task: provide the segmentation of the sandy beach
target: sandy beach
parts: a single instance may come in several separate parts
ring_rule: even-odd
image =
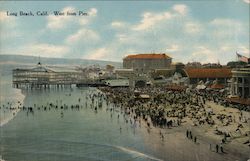
[[[250,152],[249,134],[250,128],[250,113],[245,111],[230,107],[226,107],[210,100],[205,101],[205,104],[200,105],[201,108],[192,107],[190,104],[186,106],[185,116],[180,119],[178,110],[182,111],[178,104],[171,104],[162,102],[158,104],[156,110],[161,111],[163,108],[167,114],[162,117],[167,117],[167,120],[171,120],[172,125],[168,127],[163,127],[157,123],[154,125],[152,118],[152,114],[146,115],[146,119],[139,116],[140,121],[145,128],[144,134],[151,138],[148,142],[149,146],[153,146],[156,152],[160,149],[162,149],[157,153],[164,158],[172,160],[194,160],[212,160],[210,161],[219,160],[240,160],[244,161],[250,158],[249,152]],[[138,107],[132,106],[130,109],[128,104],[124,101],[122,101],[121,106],[125,106],[125,110],[130,116],[130,118],[137,118],[135,112]],[[115,96],[109,93],[108,94],[111,98],[114,97],[114,100],[120,100],[120,96],[126,100],[128,96],[122,96],[114,91]],[[148,101],[143,100],[140,105],[144,110],[148,108],[151,112],[156,113],[149,107],[147,107]],[[191,132],[192,134],[191,138],[186,135],[187,131]],[[208,123],[203,122],[207,115],[209,118]],[[113,90],[110,89],[104,92],[109,92]],[[200,100],[198,95],[196,101]],[[211,119],[212,123],[210,124]]]

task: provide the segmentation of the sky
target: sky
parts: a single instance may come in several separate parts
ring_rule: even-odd
[[[185,63],[189,62],[198,61],[204,63],[218,63],[225,64],[229,61],[236,61],[236,52],[249,57],[250,35],[250,28],[249,24],[250,20],[250,0],[172,0],[161,0],[157,1],[60,1],[16,1],[12,2],[0,1],[0,55],[29,55],[45,57],[74,58],[104,60],[117,61],[121,62],[124,57],[130,54],[153,53],[165,53],[173,58],[173,62],[181,62]],[[48,11],[49,16],[7,16],[7,11],[10,12],[30,11],[35,14],[38,11]],[[82,11],[87,13],[87,16],[54,16],[53,11],[72,12],[77,12]]]

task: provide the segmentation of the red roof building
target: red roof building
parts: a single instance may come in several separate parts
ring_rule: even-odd
[[[230,68],[188,68],[184,69],[185,72],[189,78],[230,78],[232,77],[232,73]]]
[[[246,105],[250,105],[250,99],[248,98],[241,98],[237,97],[239,98],[236,97],[234,98],[227,98],[226,100],[231,103],[239,104]]]
[[[226,84],[228,79],[230,79],[232,77],[232,73],[230,68],[185,68],[184,71],[186,75],[190,80],[190,84],[195,84],[202,80],[204,82],[208,81],[212,81],[217,80],[219,84]]]
[[[172,58],[165,54],[136,54],[134,55],[129,55],[124,58],[125,59],[167,59]]]
[[[162,54],[138,54],[130,55],[126,56],[123,60],[123,68],[128,69],[134,69],[135,72],[140,73],[146,73],[152,70],[159,69],[169,69],[171,65],[172,59],[172,58],[164,53],[160,53]]]

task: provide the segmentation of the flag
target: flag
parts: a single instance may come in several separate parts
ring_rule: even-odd
[[[236,52],[236,53],[238,60],[239,61],[249,63],[249,58],[247,58],[247,57],[240,54]]]

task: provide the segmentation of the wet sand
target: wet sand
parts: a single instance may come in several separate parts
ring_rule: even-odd
[[[216,153],[216,149],[215,145],[218,144],[219,140],[209,136],[210,135],[204,135],[204,131],[198,127],[194,127],[190,125],[183,125],[178,127],[174,127],[170,129],[165,129],[154,127],[150,127],[150,133],[148,133],[146,124],[144,121],[143,125],[144,127],[143,131],[145,141],[147,145],[153,147],[154,153],[158,154],[158,156],[164,160],[178,161],[182,160],[189,161],[199,160],[208,161],[235,161],[237,160],[242,161],[246,161],[250,157],[249,152],[250,152],[250,148],[245,145],[242,145],[238,143],[230,142],[229,144],[223,145],[224,149],[224,153]],[[193,135],[197,137],[196,144],[193,140],[186,138],[186,131],[187,129],[191,130]],[[160,133],[164,134],[164,139],[160,138]],[[212,149],[210,149],[210,144],[212,145]]]

